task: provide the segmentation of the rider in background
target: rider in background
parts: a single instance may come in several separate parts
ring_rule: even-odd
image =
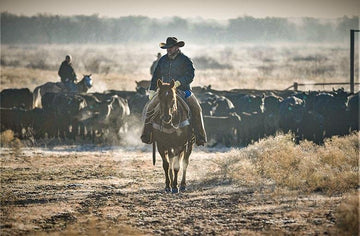
[[[207,140],[202,115],[202,110],[200,105],[196,98],[190,89],[190,83],[192,82],[195,75],[192,61],[178,49],[186,44],[182,41],[178,41],[178,39],[174,37],[168,37],[165,43],[160,43],[160,47],[167,50],[167,54],[161,57],[157,65],[152,78],[149,93],[150,102],[148,104],[146,109],[151,111],[158,102],[155,90],[157,89],[157,80],[160,79],[164,82],[168,83],[172,80],[175,80],[175,85],[177,89],[183,92],[192,114],[192,120],[195,133],[196,143],[199,146],[205,144]],[[141,137],[142,142],[149,144],[152,142],[151,137],[152,127],[151,123],[146,122]],[[145,122],[146,120],[150,117],[145,117]]]
[[[157,59],[154,61],[153,62],[150,68],[150,73],[152,77],[154,73],[157,66],[158,62],[160,59],[162,55],[160,54],[162,53],[158,53],[157,55]]]
[[[65,59],[62,63],[59,69],[58,74],[61,78],[61,82],[64,83],[65,86],[69,92],[76,92],[77,90],[77,88],[75,82],[77,79],[76,73],[75,72],[72,66],[71,62],[72,60],[71,55],[66,55]]]

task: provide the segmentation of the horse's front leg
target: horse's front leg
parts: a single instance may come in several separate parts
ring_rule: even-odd
[[[189,152],[185,152],[184,157],[182,161],[182,166],[183,170],[182,179],[180,185],[180,191],[185,191],[186,189],[186,173],[189,162],[189,158],[190,154]]]
[[[165,190],[166,192],[170,192],[170,184],[169,169],[170,165],[169,164],[169,159],[167,154],[162,150],[158,147],[159,152],[162,158],[163,166],[165,177]]]
[[[180,167],[179,155],[177,155],[175,156],[169,157],[170,161],[170,177],[171,181],[172,193],[177,193],[179,192],[177,180],[178,176],[178,174]]]

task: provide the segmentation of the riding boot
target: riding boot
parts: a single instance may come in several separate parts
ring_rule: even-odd
[[[187,98],[187,101],[192,115],[191,115],[193,123],[194,131],[195,131],[196,145],[201,146],[205,145],[207,141],[206,133],[205,131],[203,119],[202,114],[202,109],[193,93],[192,95]]]
[[[155,111],[155,107],[156,107],[159,101],[157,97],[157,95],[156,95],[145,105],[143,113],[143,121],[145,124],[141,135],[141,139],[143,143],[150,144],[153,142],[152,137],[152,126],[151,119],[154,115]]]
[[[147,123],[147,124],[144,125],[143,131],[141,137],[142,142],[147,144],[151,144],[153,142],[152,137],[152,124]]]

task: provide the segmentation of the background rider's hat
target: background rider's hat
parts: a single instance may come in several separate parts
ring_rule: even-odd
[[[160,48],[165,49],[170,48],[174,46],[177,46],[182,47],[186,44],[182,41],[177,41],[179,40],[175,37],[168,37],[166,41],[166,43],[160,43]]]

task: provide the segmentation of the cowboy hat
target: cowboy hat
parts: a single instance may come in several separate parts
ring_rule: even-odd
[[[160,48],[165,49],[170,48],[174,46],[177,46],[182,47],[186,44],[182,41],[177,41],[179,40],[175,37],[168,37],[166,41],[166,43],[160,43]]]

